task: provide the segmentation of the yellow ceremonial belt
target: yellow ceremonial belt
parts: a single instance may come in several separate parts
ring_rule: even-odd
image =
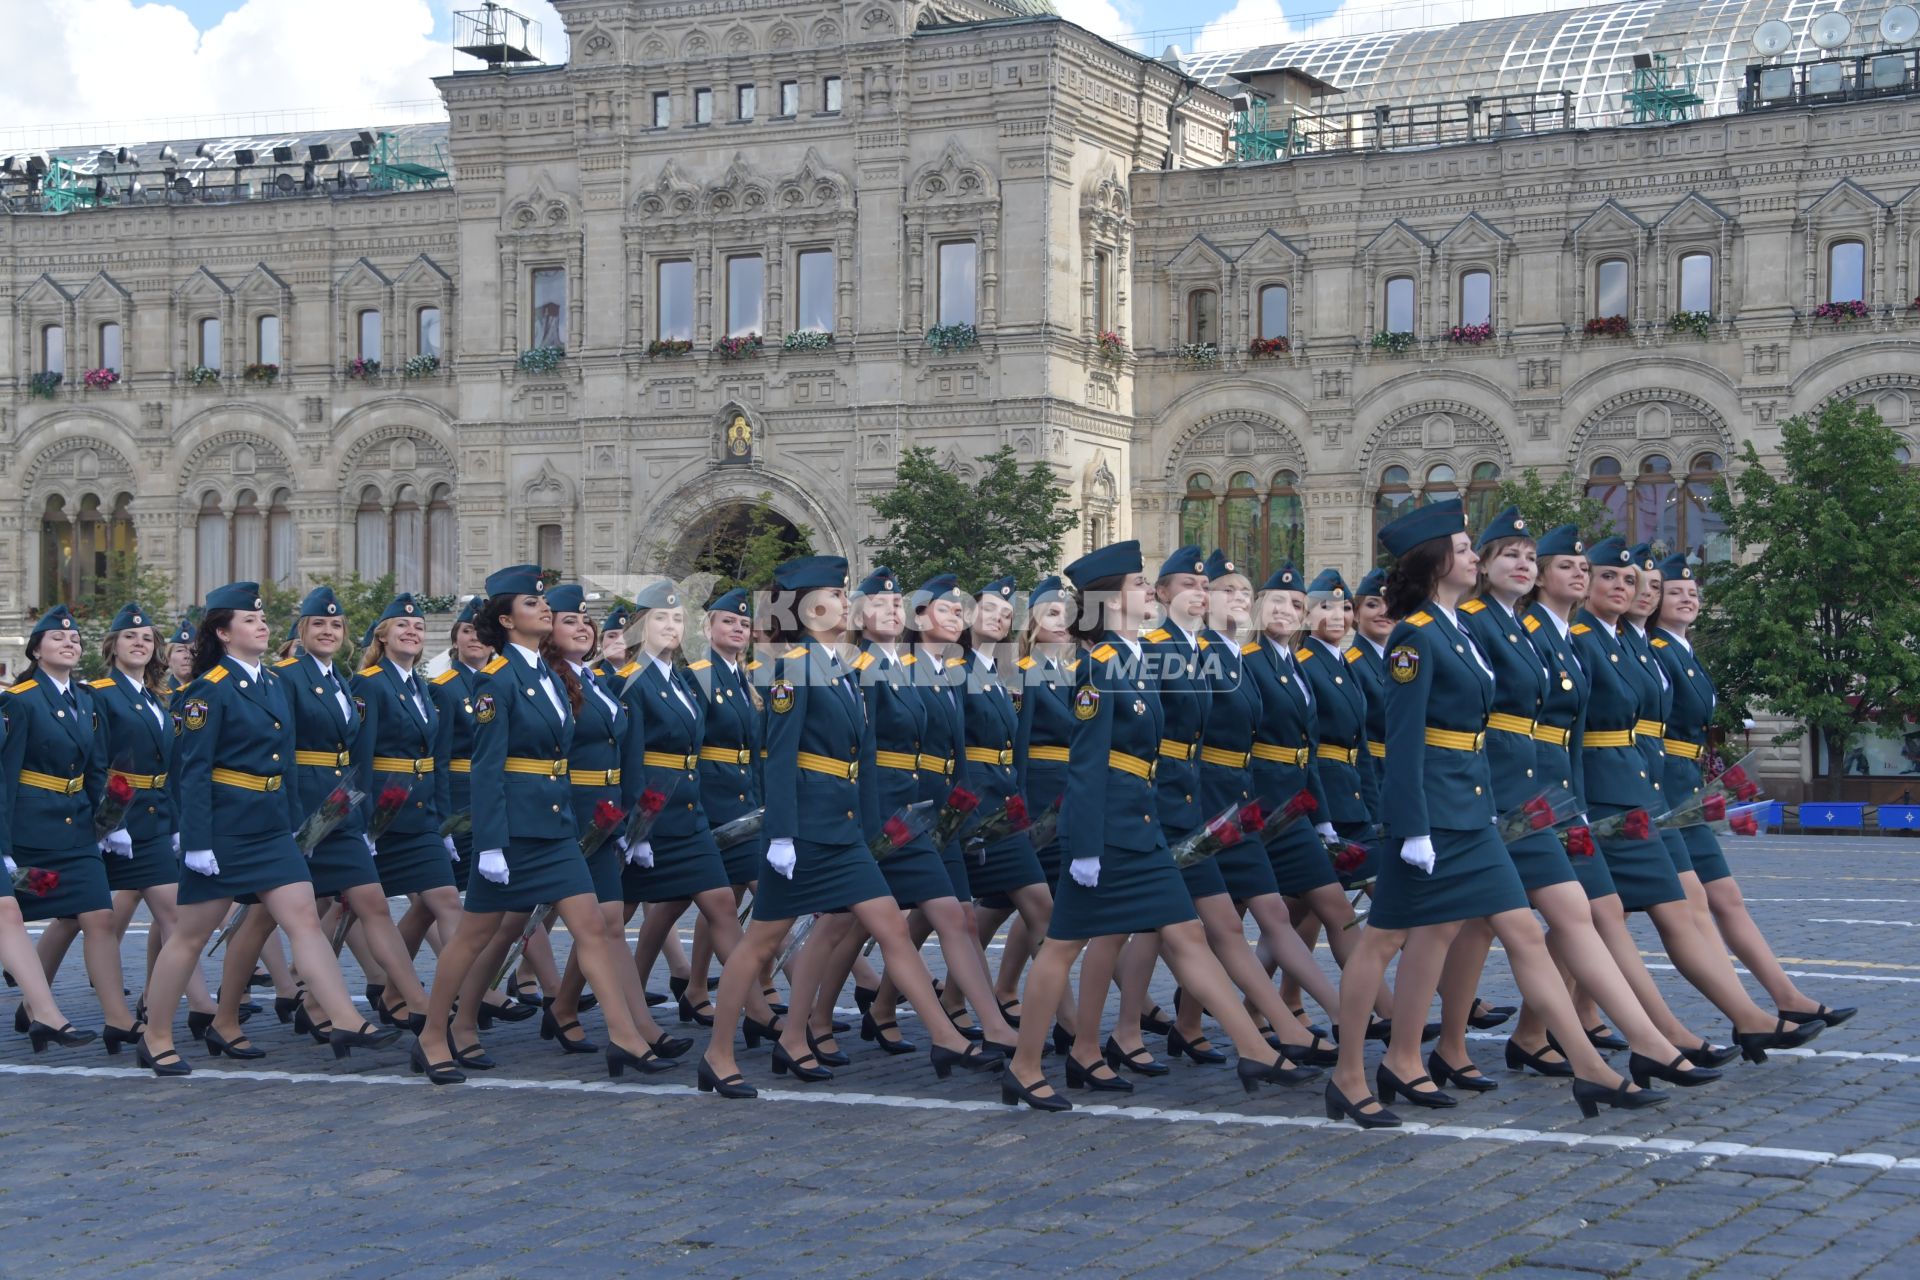
[[[110,777],[124,778],[135,790],[161,790],[166,786],[169,774],[144,775],[134,774],[119,770],[110,770]]]
[[[828,775],[843,780],[852,781],[858,778],[858,761],[843,761],[835,758],[808,752],[797,752],[796,763],[800,769]]]
[[[1634,746],[1634,736],[1631,730],[1613,730],[1611,731],[1588,731],[1583,736],[1583,748],[1629,748]]]
[[[570,772],[567,759],[547,760],[522,757],[507,757],[504,762],[504,769],[507,773],[547,777],[557,779],[566,778]]]
[[[1344,748],[1337,745],[1323,743],[1318,746],[1316,754],[1319,759],[1333,761],[1351,766],[1356,764],[1359,758],[1358,748]]]
[[[570,770],[569,777],[571,785],[582,787],[618,787],[622,780],[622,771],[618,768],[604,771],[580,770]]]
[[[698,753],[698,759],[702,761],[742,766],[750,765],[753,757],[752,751],[746,748],[734,749],[715,746],[702,746]]]
[[[1310,757],[1309,749],[1304,746],[1296,748],[1256,742],[1252,746],[1252,756],[1263,761],[1285,763],[1304,768],[1308,764]]]
[[[1070,748],[1063,746],[1039,745],[1031,745],[1028,750],[1029,761],[1041,761],[1067,764],[1070,760]]]
[[[1157,761],[1151,761],[1135,756],[1117,751],[1110,751],[1108,761],[1109,767],[1149,781],[1153,780],[1157,769]]]
[[[85,788],[85,777],[64,778],[40,772],[24,770],[18,774],[18,779],[21,784],[38,789],[66,795],[76,794]]]
[[[1014,752],[1010,749],[998,749],[970,746],[964,751],[968,762],[993,765],[1008,766],[1013,764]]]
[[[1535,724],[1532,734],[1535,740],[1564,748],[1570,746],[1571,730],[1544,724]]]
[[[1250,753],[1236,752],[1221,748],[1203,746],[1200,751],[1200,758],[1203,763],[1230,768],[1245,768],[1250,758]]]
[[[875,751],[875,763],[878,767],[902,771],[915,771],[919,768],[920,757],[914,752]]]
[[[453,758],[448,761],[449,772],[463,774],[470,774],[472,770],[472,762],[470,758]]]
[[[1387,757],[1386,743],[1368,740],[1367,747],[1369,754],[1376,759],[1383,759]]]
[[[1689,760],[1699,760],[1705,751],[1705,745],[1672,739],[1663,739],[1663,745],[1667,754]]]
[[[1536,722],[1519,716],[1503,713],[1495,713],[1488,716],[1487,728],[1503,731],[1531,738]]]
[[[1665,725],[1661,722],[1643,719],[1635,722],[1634,733],[1638,736],[1646,736],[1660,739],[1664,739]]]
[[[938,772],[943,776],[950,775],[953,766],[952,761],[943,757],[922,754],[917,757],[920,769]]]
[[[274,792],[282,788],[283,775],[262,776],[224,768],[216,768],[211,771],[211,780],[215,783],[258,792]]]
[[[375,756],[372,762],[373,770],[378,773],[396,773],[420,776],[433,772],[436,763],[433,757],[415,758],[383,757]]]
[[[1191,761],[1199,751],[1199,743],[1184,743],[1174,740],[1162,738],[1158,746],[1158,753],[1161,757],[1186,762]]]
[[[1429,726],[1425,730],[1425,741],[1428,746],[1444,749],[1460,751],[1480,751],[1484,746],[1485,732],[1474,733],[1441,729]]]
[[[643,755],[643,761],[646,767],[685,770],[695,770],[700,757],[696,754],[682,754],[654,751],[646,751]]]
[[[350,765],[350,753],[343,751],[338,753],[313,750],[300,750],[295,752],[295,761],[298,765],[315,767],[342,768]]]

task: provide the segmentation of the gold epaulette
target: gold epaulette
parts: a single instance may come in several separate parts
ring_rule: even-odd
[[[1205,650],[1210,647],[1211,642],[1204,636],[1197,637],[1197,645],[1200,650]]]
[[[1345,661],[1350,664],[1360,660],[1362,654],[1359,648],[1356,644],[1344,651],[1343,657]]]
[[[89,687],[96,689],[108,689],[113,687],[115,683],[114,679],[110,676],[91,680],[86,682]]]
[[[16,684],[7,689],[6,693],[13,694],[21,694],[31,690],[37,686],[37,680],[29,679]]]
[[[701,659],[687,664],[688,671],[700,671],[710,668],[712,664],[710,660],[706,659]]]
[[[1484,600],[1476,598],[1462,603],[1459,607],[1461,613],[1476,614],[1485,610],[1486,606]]]
[[[1653,648],[1660,649],[1668,647],[1668,641],[1662,638],[1655,638],[1650,641]]]
[[[871,667],[875,660],[871,651],[862,651],[851,664],[852,669],[856,671],[864,671]]]
[[[227,678],[230,669],[222,665],[214,667],[206,672],[202,678],[210,683],[217,683]]]
[[[1296,660],[1303,663],[1311,659],[1315,655],[1311,647],[1303,646],[1296,650],[1294,655]]]
[[[636,659],[616,671],[616,675],[622,678],[631,678],[634,673],[639,670],[639,664]]]
[[[1522,619],[1522,624],[1527,631],[1531,634],[1537,631],[1541,625],[1539,619],[1531,614]]]
[[[458,673],[456,668],[451,667],[434,678],[429,682],[436,686],[448,683],[455,679]]]
[[[749,671],[753,671],[761,668],[763,664],[757,659],[746,662],[744,669]]]
[[[948,669],[965,665],[965,659],[961,657],[948,657],[943,665]]]
[[[362,677],[372,677],[378,675],[382,669],[377,665],[372,665],[359,670],[357,674]]]
[[[909,653],[900,657],[900,664],[904,666],[909,666],[914,665],[917,661],[917,655]],[[759,664],[750,664],[749,669]]]
[[[273,664],[276,669],[283,669],[297,664],[299,660],[298,656],[291,656],[277,661]]]
[[[1419,628],[1432,624],[1433,616],[1424,611],[1420,611],[1409,616],[1406,620],[1409,624]]]
[[[1581,635],[1590,634],[1592,630],[1587,624],[1576,624],[1571,627],[1571,634],[1576,635]]]
[[[1020,657],[1017,664],[1018,668],[1023,671],[1030,670],[1036,665],[1036,660],[1030,655]]]
[[[1241,646],[1240,653],[1244,656],[1251,656],[1259,650],[1260,646],[1260,642],[1256,640],[1247,642]]]
[[[791,649],[781,655],[782,659],[798,659],[806,656],[807,652],[807,648],[804,644]]]
[[[1091,656],[1095,661],[1106,662],[1115,657],[1118,651],[1111,644],[1103,643],[1092,651]]]
[[[1167,641],[1170,637],[1169,631],[1164,628],[1158,628],[1147,633],[1142,637],[1145,641],[1153,643],[1161,643]]]
[[[482,674],[492,675],[496,673],[508,665],[508,661],[504,655],[497,655],[482,668]]]
[[[1066,664],[1065,670],[1071,673],[1075,671],[1080,664],[1080,659],[1076,658]]]

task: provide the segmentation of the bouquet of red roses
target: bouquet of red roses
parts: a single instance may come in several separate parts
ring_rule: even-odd
[[[1312,817],[1317,811],[1317,802],[1310,791],[1303,788],[1280,805],[1262,807],[1263,814],[1267,814],[1269,807],[1274,811],[1265,818],[1262,829],[1262,840],[1266,846],[1271,847],[1281,835],[1299,822]]]
[[[764,820],[764,807],[760,807],[713,828],[712,833],[717,848],[722,852],[757,838],[762,829]]]
[[[966,855],[984,863],[987,847],[996,842],[1029,830],[1032,825],[1024,799],[1016,794],[1008,797],[999,813],[990,816],[969,834],[966,845]]]
[[[294,838],[303,855],[310,857],[316,848],[365,797],[363,793],[343,785],[335,787],[302,824]]]
[[[580,845],[583,858],[591,858],[619,826],[626,816],[625,811],[604,798],[596,804],[589,828],[580,838]]]
[[[978,807],[980,797],[963,787],[956,786],[950,792],[934,824],[934,844],[936,849],[945,850]]]
[[[1336,872],[1343,880],[1363,869],[1369,855],[1369,851],[1364,844],[1352,841],[1338,840],[1331,842],[1327,842],[1326,846],[1333,861]]]
[[[665,807],[667,795],[654,787],[645,787],[637,798],[633,808],[628,816],[624,837],[626,847],[630,849],[646,841],[652,827]]]
[[[94,820],[94,838],[96,842],[103,840],[108,834],[122,829],[127,811],[134,797],[134,787],[124,774],[116,771],[111,773],[108,780],[104,799],[97,809]]]
[[[1651,838],[1654,829],[1652,813],[1643,808],[1634,808],[1586,824],[1592,839],[1599,840],[1616,837],[1628,840],[1641,841]]]
[[[1690,826],[1704,826],[1717,833],[1750,836],[1758,835],[1772,801],[1762,800],[1746,805],[1728,805],[1724,794],[1707,797],[1671,814],[1661,816],[1658,825],[1663,828],[1676,828]],[[1688,815],[1681,820],[1671,820],[1681,813]]]
[[[1661,816],[1660,824],[1664,829],[1704,824],[1710,825],[1725,820],[1730,809],[1729,798],[1741,805],[1764,804],[1763,792],[1749,771],[1749,765],[1757,755],[1757,750],[1707,782],[1696,796]]]
[[[392,824],[406,804],[411,794],[411,787],[388,783],[380,792],[375,803],[374,811],[367,823],[367,837],[375,842]]]
[[[1719,793],[1733,796],[1740,803],[1751,803],[1762,798],[1762,790],[1754,774],[1757,770],[1759,749],[1750,752],[1731,766],[1706,779],[1703,794]]]
[[[884,821],[878,834],[868,843],[869,850],[876,861],[881,861],[902,849],[929,830],[935,816],[935,802],[927,799],[902,807]]]
[[[1196,831],[1174,843],[1171,849],[1175,866],[1185,868],[1215,856],[1245,839],[1249,830],[1260,832],[1268,825],[1258,802],[1232,805],[1206,822]]]
[[[41,897],[51,896],[57,889],[61,878],[58,871],[35,867],[18,867],[11,877],[11,885],[15,893],[23,893]]]
[[[1562,834],[1563,842],[1569,855],[1575,857],[1593,857],[1597,851],[1591,828],[1583,823],[1571,827]]]
[[[1499,836],[1503,843],[1510,845],[1531,834],[1549,832],[1575,818],[1579,812],[1579,802],[1571,793],[1558,786],[1552,786],[1544,789],[1513,810],[1501,815],[1498,820]]]

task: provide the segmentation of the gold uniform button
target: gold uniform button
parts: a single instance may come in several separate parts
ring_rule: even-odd
[[[72,825],[74,820],[70,817],[64,819],[65,825]]]
[[[847,811],[845,816],[849,819],[853,819],[854,815],[852,811]]]
[[[1644,779],[1647,777],[1647,773],[1643,770],[1639,772],[1639,776]]]
[[[1143,822],[1151,822],[1152,820],[1151,815],[1143,815],[1142,818]],[[71,821],[69,818],[69,822]]]
[[[1483,790],[1481,786],[1476,785],[1474,789],[1476,796],[1483,794]]]

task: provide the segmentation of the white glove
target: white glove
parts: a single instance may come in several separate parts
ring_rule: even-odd
[[[363,838],[370,856],[378,857],[378,850],[374,838],[370,835],[363,834]]]
[[[184,855],[185,867],[201,875],[210,877],[219,875],[219,867],[212,850],[190,851]]]
[[[624,859],[626,863],[646,869],[652,869],[654,865],[654,857],[650,841],[643,841],[637,845],[631,846],[624,851]]]
[[[1099,879],[1100,862],[1099,858],[1072,859],[1069,868],[1070,876],[1079,885],[1089,888],[1096,887]]]
[[[102,842],[101,848],[115,856],[129,859],[133,857],[133,846],[129,832],[123,828],[109,833]]]
[[[172,851],[177,857],[181,851],[181,834],[177,831],[172,834]]]
[[[1331,822],[1321,822],[1316,825],[1315,829],[1325,842],[1332,843],[1340,841],[1338,834]]]
[[[783,877],[791,880],[797,860],[797,855],[793,841],[788,838],[775,838],[770,840],[766,858],[769,866]]]
[[[509,869],[502,850],[494,849],[480,853],[476,866],[479,873],[482,877],[494,883],[504,885],[509,883]]]
[[[450,836],[443,836],[443,846],[451,860],[456,863],[461,860],[454,839]]]
[[[14,860],[9,856],[0,855],[0,862],[4,862],[4,867],[5,873],[10,880],[17,873],[18,867]]]
[[[1430,836],[1423,836],[1406,838],[1401,844],[1399,855],[1402,861],[1427,873],[1431,873],[1435,865],[1436,857]]]

